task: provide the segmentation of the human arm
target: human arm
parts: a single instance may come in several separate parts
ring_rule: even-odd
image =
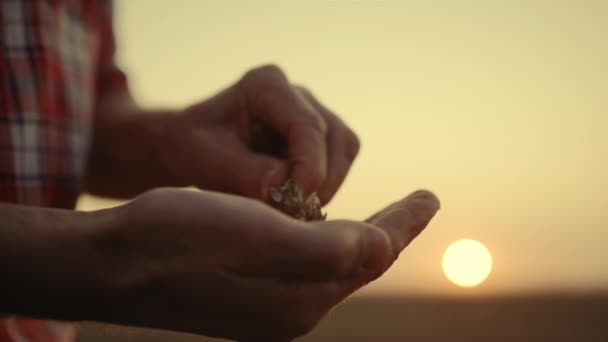
[[[164,186],[181,186],[192,185],[171,176],[161,161],[161,147],[165,142],[167,128],[174,119],[177,111],[169,110],[146,110],[140,107],[132,98],[127,89],[111,93],[100,98],[96,107],[95,120],[93,126],[93,141],[86,174],[85,191],[102,196],[120,198],[130,198],[155,187]]]
[[[93,213],[79,212],[70,210],[32,207],[0,203],[0,278],[0,313],[39,317],[52,317],[58,319],[71,319],[76,312],[81,320],[92,316],[95,309],[89,304],[93,297],[102,295],[103,291],[112,287],[108,282],[109,278],[103,271],[104,260],[95,254],[92,244],[98,237],[100,233],[117,222],[115,211],[106,210]]]
[[[308,332],[330,309],[357,289],[384,273],[405,247],[427,224],[440,204],[430,193],[418,192],[395,204],[365,222],[333,221],[308,223],[294,220],[256,201],[218,193],[160,189],[145,194],[127,205],[99,212],[83,213],[6,206],[1,208],[9,219],[1,223],[0,272],[7,281],[1,291],[0,312],[74,320],[91,320],[183,331],[219,337],[254,340],[285,340]]]

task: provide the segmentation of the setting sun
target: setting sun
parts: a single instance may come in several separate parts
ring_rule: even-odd
[[[454,242],[447,248],[443,256],[442,267],[447,278],[453,283],[462,287],[473,287],[482,283],[488,276],[492,268],[492,257],[488,249],[481,243],[475,240],[463,239]]]

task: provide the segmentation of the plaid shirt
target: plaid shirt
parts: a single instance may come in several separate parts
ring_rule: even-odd
[[[93,116],[96,100],[110,91],[126,91],[125,75],[114,65],[114,41],[111,20],[112,0],[0,0],[0,202],[62,208],[73,208],[80,191],[91,141]],[[0,321],[0,342],[72,341],[73,330],[69,324],[55,322],[12,318]]]

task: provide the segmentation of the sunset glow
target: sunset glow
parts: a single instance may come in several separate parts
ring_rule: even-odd
[[[447,278],[453,283],[462,287],[474,287],[480,285],[488,276],[492,269],[492,256],[486,247],[481,243],[474,240],[464,239],[453,242],[446,250],[443,256],[443,260],[442,264],[443,270]]]

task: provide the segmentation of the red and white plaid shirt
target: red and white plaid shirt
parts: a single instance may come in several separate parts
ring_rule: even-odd
[[[0,0],[0,202],[61,208],[73,208],[80,191],[91,141],[94,108],[97,100],[107,92],[126,91],[126,79],[114,62],[114,41],[111,18],[112,0]],[[39,342],[72,341],[74,334],[74,328],[66,323],[18,318],[0,319],[0,342]]]

